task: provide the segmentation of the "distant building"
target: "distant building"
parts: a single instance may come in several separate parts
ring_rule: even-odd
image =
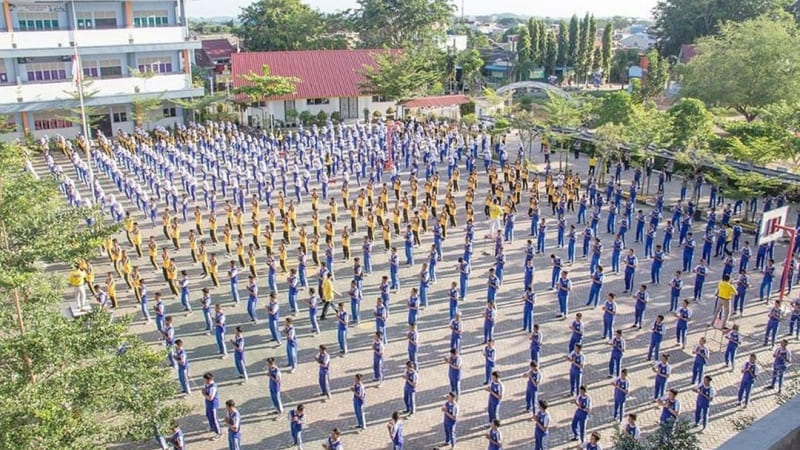
[[[142,99],[161,98],[163,103],[158,114],[160,118],[150,121],[149,125],[172,125],[183,120],[183,111],[168,99],[203,96],[203,89],[192,87],[191,72],[192,52],[200,47],[200,42],[191,40],[186,27],[185,0],[90,1],[86,0],[43,2],[31,0],[16,0],[12,3],[3,0],[3,13],[0,17],[0,113],[9,119],[9,132],[0,135],[0,139],[11,140],[29,132],[36,136],[59,134],[69,138],[81,133],[81,126],[65,120],[68,109],[77,108],[75,72],[82,67],[80,78],[92,80],[91,90],[97,92],[86,98],[86,105],[93,108],[95,127],[107,135],[118,129],[133,131],[134,121],[131,103],[137,97]],[[78,41],[80,66],[74,56],[73,44]],[[139,72],[151,72],[154,76],[145,78],[135,76]]]
[[[225,90],[229,87],[232,80],[230,63],[232,54],[238,51],[231,42],[225,38],[218,38],[216,39],[205,39],[201,41],[201,48],[195,52],[195,64],[206,71],[206,77],[215,91]]]
[[[439,46],[440,49],[445,51],[449,50],[453,51],[457,53],[463,51],[467,49],[468,41],[467,35],[454,35],[448,34],[443,42]]]
[[[636,49],[644,51],[649,49],[656,44],[656,40],[648,35],[644,34],[632,34],[623,37],[618,43],[618,48],[625,49]]]
[[[386,112],[387,108],[394,107],[395,103],[380,97],[362,93],[360,85],[364,80],[362,73],[364,66],[374,66],[374,55],[387,50],[336,50],[253,52],[233,53],[232,59],[233,87],[239,87],[247,82],[241,77],[251,72],[262,73],[263,65],[269,65],[271,73],[275,75],[298,77],[301,81],[296,85],[296,94],[266,98],[260,102],[251,104],[246,111],[249,123],[267,125],[273,121],[288,123],[293,122],[290,111],[295,111],[298,115],[304,111],[317,115],[321,110],[329,115],[334,112],[338,112],[343,120],[351,120],[363,118],[363,111],[368,110],[370,114],[376,111]]]
[[[697,55],[697,51],[696,47],[690,44],[683,44],[679,52],[678,58],[681,63],[687,63],[693,58]]]

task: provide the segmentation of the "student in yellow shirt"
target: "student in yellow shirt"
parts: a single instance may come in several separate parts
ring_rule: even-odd
[[[236,208],[234,216],[235,216],[236,225],[239,236],[243,236],[243,226],[244,216],[242,211],[238,208]]]
[[[215,287],[219,287],[220,285],[218,278],[218,262],[215,253],[211,253],[208,264],[208,272],[210,276]]]
[[[291,243],[290,234],[290,224],[289,219],[288,217],[284,217],[282,221],[282,225],[283,241],[287,243]]]
[[[234,211],[233,207],[230,202],[230,200],[226,200],[226,203],[224,209],[225,209],[227,225],[232,229],[233,229]]]
[[[312,234],[319,234],[319,215],[317,211],[312,211],[311,217],[312,227]]]
[[[122,252],[122,250],[118,244],[117,239],[112,239],[112,246],[110,252],[112,262],[114,269],[118,276],[122,276],[120,268],[120,263]]]
[[[305,230],[304,226],[301,225],[300,229],[298,231],[298,239],[299,247],[302,249],[303,253],[307,253],[307,234]]]
[[[127,240],[133,246],[132,236],[131,234],[133,230],[133,225],[134,221],[130,214],[130,212],[126,212],[123,221],[123,228],[125,232]]]
[[[257,265],[256,254],[254,246],[250,244],[247,250],[247,259],[250,272],[252,276],[257,277]]]
[[[170,264],[167,270],[167,274],[168,282],[169,287],[174,296],[179,296],[179,292],[176,285],[176,280],[178,271],[174,261],[170,260]]]
[[[171,259],[166,248],[167,247],[162,247],[161,256],[162,264],[161,262],[163,279],[168,282],[167,274],[167,270],[169,266],[170,259]]]
[[[253,221],[259,217],[259,203],[258,196],[254,194],[252,197],[251,203],[252,217]]]
[[[316,266],[320,266],[319,255],[319,235],[315,234],[312,238],[311,243],[311,250],[312,260]]]
[[[131,281],[130,276],[132,269],[132,265],[127,254],[127,250],[122,250],[121,258],[120,263],[122,270],[123,278],[125,282],[129,289],[133,289]]]
[[[391,229],[388,221],[384,221],[383,224],[382,228],[384,245],[385,245],[385,250],[389,252],[391,245]]]
[[[398,206],[394,206],[396,207],[393,210],[393,216],[392,218],[395,235],[399,235],[400,233],[401,214],[400,210]]]
[[[142,277],[141,276],[137,266],[134,266],[130,276],[131,282],[133,288],[134,296],[137,302],[137,303],[141,303],[141,293],[140,289]]]
[[[329,202],[330,216],[332,222],[336,223],[337,221],[338,210],[338,206],[336,203],[334,198],[331,198]]]
[[[297,228],[296,217],[296,208],[292,199],[289,204],[288,211],[288,215],[291,226],[292,231],[293,230]]]
[[[105,282],[108,297],[113,307],[117,309],[117,304],[116,283],[114,277],[113,272],[108,272]]]
[[[139,227],[138,222],[134,222],[131,234],[132,236],[132,242],[139,258],[141,258],[143,254],[142,251],[142,236],[141,231]]]
[[[273,234],[267,230],[266,229],[264,233],[265,241],[265,245],[264,245],[266,252],[267,255],[270,256],[273,254],[274,242]]]
[[[253,243],[257,249],[261,250],[261,246],[259,241],[261,233],[261,227],[257,219],[254,219],[252,225],[253,229],[252,230],[252,239]]]
[[[177,218],[173,218],[171,226],[171,237],[173,245],[176,251],[180,250],[180,230]]]
[[[323,280],[320,294],[323,302],[323,307],[321,315],[319,320],[325,320],[328,309],[330,308],[335,296],[341,295],[338,291],[334,289],[333,284],[333,275],[328,271],[326,278]]]
[[[198,235],[201,236],[203,235],[202,228],[202,214],[198,205],[195,208],[194,214],[195,228]]]
[[[197,247],[197,242],[194,230],[189,230],[189,235],[188,237],[190,253],[194,264],[198,264]]]
[[[217,236],[217,224],[216,213],[212,210],[209,215],[209,229],[212,243],[216,244],[219,242]]]
[[[208,257],[207,250],[205,246],[205,241],[201,240],[198,246],[198,258],[201,265],[203,271],[202,275],[202,279],[205,279],[208,275]]]
[[[269,227],[271,232],[275,232],[276,230],[276,216],[274,208],[270,206],[267,214],[269,223]]]
[[[334,233],[334,226],[332,221],[329,217],[329,219],[327,219],[324,227],[325,229],[325,240],[326,244],[330,243],[333,241]]]
[[[283,242],[279,244],[278,251],[279,264],[281,269],[282,274],[288,272],[287,265],[287,261],[288,257],[286,245]]]
[[[370,240],[374,240],[375,217],[373,213],[370,209],[367,213],[366,222],[367,220],[367,235]]]
[[[358,231],[357,222],[357,218],[358,216],[356,203],[352,204],[349,210],[350,214],[350,223],[351,221],[350,227],[352,232],[356,233]]]
[[[245,267],[245,258],[244,260],[245,249],[243,241],[241,237],[237,239],[236,248],[236,252],[239,263],[241,267]]]
[[[350,260],[350,233],[346,227],[343,228],[341,237],[342,241],[342,245],[343,253],[345,260]]]

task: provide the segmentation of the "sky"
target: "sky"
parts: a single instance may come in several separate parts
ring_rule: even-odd
[[[568,17],[575,13],[582,15],[587,11],[598,17],[621,16],[650,18],[650,12],[658,0],[562,0],[556,1],[494,0],[490,2],[483,0],[463,0],[464,10],[465,15],[484,15],[507,12],[540,17]],[[237,16],[241,7],[250,4],[254,0],[190,0],[187,2],[188,16],[193,17]],[[356,0],[302,0],[313,7],[327,12],[356,7]],[[462,0],[454,0],[454,4],[460,9]]]

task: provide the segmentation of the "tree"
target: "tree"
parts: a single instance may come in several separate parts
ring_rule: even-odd
[[[686,420],[679,420],[670,428],[661,423],[654,432],[643,439],[635,439],[617,425],[612,440],[613,449],[621,450],[700,450],[699,441],[696,435],[691,429],[691,424]]]
[[[533,67],[539,66],[541,64],[542,56],[540,52],[539,33],[539,23],[535,18],[530,18],[527,27],[530,40],[531,44],[531,49],[530,58],[532,66]]]
[[[556,67],[565,67],[567,62],[568,56],[569,34],[566,21],[562,20],[559,22],[559,26],[557,40],[557,47],[558,49],[556,61]]]
[[[547,39],[548,27],[544,21],[537,21],[537,31],[538,35],[537,39],[538,45],[537,51],[538,57],[538,65],[543,66],[545,62],[546,57],[547,45]]]
[[[691,44],[701,37],[716,34],[724,22],[741,22],[756,17],[765,12],[783,7],[788,3],[784,0],[660,0],[653,11],[657,33],[659,37],[658,46],[662,55],[670,55],[677,56],[683,44]]]
[[[600,66],[602,70],[604,79],[608,81],[611,71],[611,62],[613,54],[613,48],[612,48],[614,28],[612,23],[608,22],[604,28],[602,39],[601,54],[601,61]]]
[[[259,0],[241,9],[239,17],[240,25],[237,29],[237,35],[244,40],[248,49],[252,51],[273,51],[347,48],[347,42],[346,37],[333,27],[335,20],[329,20],[326,16],[310,7],[300,0]]]
[[[239,77],[247,83],[234,89],[234,94],[246,96],[251,102],[260,102],[269,97],[294,94],[296,91],[296,84],[302,81],[296,77],[291,77],[272,75],[269,65],[262,65],[262,74],[257,74],[251,71]]]
[[[517,81],[528,80],[531,68],[532,68],[532,46],[531,37],[527,25],[518,27],[519,32],[517,44],[517,68],[516,72],[517,76]]]
[[[708,111],[703,103],[699,99],[684,98],[672,106],[667,112],[670,117],[672,122],[671,133],[673,147],[687,149],[694,147],[705,147],[714,129],[713,115]]]
[[[484,62],[479,51],[473,48],[471,49],[467,49],[459,53],[456,59],[457,64],[461,67],[462,73],[462,85],[466,86],[469,82],[469,89],[471,93],[473,85],[481,78],[481,70],[484,65]]]
[[[608,80],[610,82],[627,83],[628,79],[628,70],[630,66],[639,64],[640,60],[639,49],[615,49]]]
[[[436,44],[435,40],[443,37],[446,29],[452,18],[455,7],[447,0],[358,0],[358,7],[353,14],[353,22],[359,34],[362,48],[377,48],[408,49]]]
[[[626,128],[622,125],[608,122],[599,127],[595,130],[595,150],[598,161],[599,174],[598,181],[601,185],[605,182],[606,164],[621,157],[621,148],[626,139]]]
[[[57,117],[79,127],[82,127],[83,121],[83,117],[85,117],[90,131],[102,121],[107,113],[107,108],[87,105],[92,98],[95,97],[100,90],[93,87],[93,80],[90,78],[81,78],[83,93],[84,107],[82,111],[79,105],[81,94],[78,90],[78,85],[74,86],[71,91],[65,91],[71,98],[71,103],[78,105],[67,109],[64,114],[57,115]]]
[[[580,29],[578,15],[573,14],[569,23],[568,41],[567,60],[567,66],[575,68],[578,60],[578,46]]]
[[[187,111],[192,111],[193,115],[196,111],[198,113],[198,117],[192,120],[203,121],[209,107],[214,106],[223,101],[227,98],[227,94],[224,92],[218,92],[198,99],[191,98],[189,99],[170,99],[169,101]]]
[[[153,436],[153,431],[165,432],[171,421],[188,411],[181,403],[167,402],[174,394],[176,386],[163,364],[165,357],[128,332],[126,319],[110,321],[108,312],[98,309],[73,321],[63,316],[60,307],[63,297],[63,277],[46,269],[45,264],[68,263],[94,256],[97,248],[114,228],[103,227],[100,209],[70,207],[64,202],[55,180],[49,177],[35,178],[24,169],[24,158],[19,148],[3,143],[0,152],[0,300],[3,304],[0,323],[5,331],[0,337],[0,377],[0,400],[5,404],[0,426],[15,433],[0,433],[0,448],[43,448],[88,449],[123,440],[144,440]],[[95,220],[90,228],[84,223],[87,216]]]
[[[592,57],[592,61],[591,68],[593,73],[598,73],[601,71],[602,59],[602,51],[600,47],[595,47]]]
[[[587,12],[580,24],[580,31],[579,33],[577,55],[575,63],[576,82],[580,84],[586,79],[586,75],[588,71],[588,67],[587,63],[590,57],[589,36],[588,38],[590,16]]]
[[[593,124],[598,127],[608,123],[613,123],[623,125],[627,125],[631,122],[634,112],[634,108],[631,96],[627,91],[618,90],[606,94],[601,99],[594,112],[596,116]]]
[[[532,151],[533,140],[541,134],[541,127],[534,114],[528,111],[517,111],[511,119],[510,126],[514,129],[518,130],[522,147],[527,150],[529,155]]]
[[[634,155],[639,156],[644,162],[654,157],[655,151],[668,143],[670,135],[669,132],[671,124],[669,115],[660,112],[657,107],[653,102],[647,102],[643,104],[636,104],[632,105],[632,109],[627,129],[628,143]],[[647,174],[647,180],[645,190],[645,194],[649,194],[649,190],[652,172]]]
[[[365,80],[360,86],[364,93],[382,96],[393,101],[400,101],[419,95],[423,95],[435,89],[435,84],[440,81],[442,77],[440,73],[436,71],[434,65],[429,63],[430,59],[420,52],[409,50],[401,53],[383,52],[375,55],[375,66],[364,66],[362,73]]]
[[[147,127],[151,121],[161,119],[161,107],[163,103],[161,95],[154,97],[146,97],[136,93],[131,100],[132,109],[132,113],[135,125],[139,127]]]
[[[659,96],[664,92],[669,76],[669,63],[666,58],[660,56],[656,50],[652,49],[647,53],[648,63],[648,69],[644,85],[642,86],[641,97],[645,100],[654,98]]]
[[[555,70],[558,52],[558,46],[555,34],[552,30],[548,30],[546,39],[545,54],[543,64],[546,76],[555,74]]]
[[[800,100],[800,34],[793,19],[785,14],[766,15],[740,23],[728,23],[721,25],[719,36],[702,38],[697,44],[698,55],[681,68],[681,95],[698,98],[708,104],[731,108],[744,116],[747,121],[752,121],[757,117],[761,108],[780,101],[796,103]]]
[[[548,131],[551,140],[555,140],[560,144],[559,159],[559,169],[561,169],[561,163],[562,153],[566,151],[563,145],[567,136],[562,132],[556,131],[556,129],[571,129],[583,125],[586,119],[587,111],[584,105],[579,102],[575,97],[567,96],[548,90],[546,92],[548,99],[544,106]]]

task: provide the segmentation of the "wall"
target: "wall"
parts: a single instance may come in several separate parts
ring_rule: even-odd
[[[800,448],[800,396],[796,396],[766,416],[755,422],[720,446],[718,450],[752,450],[756,449],[773,450],[792,450]]]
[[[178,2],[170,2],[166,1],[162,2],[136,1],[132,1],[133,18],[137,16],[137,11],[167,10],[168,16],[168,20],[170,24],[177,24],[176,3]]]

